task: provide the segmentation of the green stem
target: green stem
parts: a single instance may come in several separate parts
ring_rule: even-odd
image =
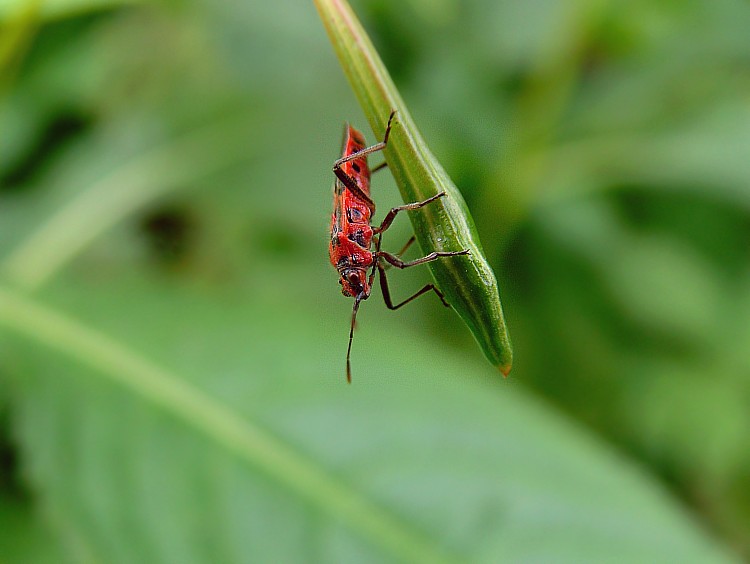
[[[346,0],[314,0],[344,71],[368,119],[377,139],[382,138],[391,109],[397,109],[397,120],[384,155],[405,202],[421,201],[444,191],[447,196],[432,204],[409,214],[417,239],[424,252],[470,250],[470,255],[430,262],[429,266],[437,284],[450,304],[467,324],[490,362],[507,375],[512,365],[512,350],[502,310],[496,278],[483,252],[472,218],[459,191],[426,145],[380,58]]]

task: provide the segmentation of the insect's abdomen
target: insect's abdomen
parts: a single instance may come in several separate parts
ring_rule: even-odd
[[[331,241],[329,247],[329,254],[332,265],[337,268],[355,266],[368,266],[372,264],[372,255],[370,251],[373,235],[372,229],[369,224],[370,218],[370,210],[366,205],[346,191],[341,198],[346,202],[343,206],[335,208],[332,218]]]

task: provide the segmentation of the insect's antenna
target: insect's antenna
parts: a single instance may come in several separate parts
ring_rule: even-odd
[[[362,294],[360,294],[355,297],[352,313],[352,317],[350,330],[348,347],[346,360],[347,374],[347,382],[351,383],[350,354],[351,350],[353,337],[353,333],[355,326],[356,318],[360,303],[362,299]]]

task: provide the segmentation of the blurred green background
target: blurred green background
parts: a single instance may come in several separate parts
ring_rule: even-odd
[[[63,0],[31,2],[1,0],[0,16],[0,562],[382,562],[386,561],[719,562],[750,558],[750,5],[739,0],[467,0],[355,0],[354,5],[430,146],[464,194],[503,293],[517,363],[506,381],[488,364],[457,316],[429,297],[393,314],[375,297],[362,306],[353,351],[354,384],[345,386],[344,361],[351,303],[342,297],[326,252],[332,176],[343,121],[349,120],[372,140],[311,2],[162,2]],[[426,271],[393,273],[392,292],[404,297],[429,279]],[[400,201],[386,172],[373,180],[379,213]],[[411,232],[401,217],[385,241],[395,251]]]

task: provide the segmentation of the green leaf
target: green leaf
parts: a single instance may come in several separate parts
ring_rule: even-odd
[[[235,115],[231,123],[220,121],[195,129],[184,135],[166,139],[162,144],[127,159],[122,157],[123,148],[118,146],[115,135],[123,135],[123,128],[115,128],[91,139],[75,157],[65,170],[49,182],[53,189],[37,213],[48,216],[30,218],[21,212],[34,209],[28,205],[3,219],[14,227],[11,231],[16,236],[25,236],[4,258],[0,270],[18,285],[28,290],[40,287],[97,238],[127,217],[166,194],[245,158],[249,150],[247,144],[241,142],[244,132],[236,123],[242,123],[241,117]],[[93,181],[87,178],[91,173],[92,166],[85,164],[97,144],[113,148],[113,163],[105,162],[101,175]],[[210,150],[226,142],[227,148],[221,151]]]
[[[47,302],[78,303],[78,320],[41,301],[4,289],[0,295],[0,327],[22,362],[14,380],[14,420],[29,482],[55,515],[65,515],[67,531],[94,561],[149,562],[339,562],[539,561],[574,562],[603,560],[721,562],[727,559],[658,487],[636,469],[515,388],[492,389],[482,377],[483,368],[395,329],[372,335],[371,347],[392,353],[379,358],[380,375],[346,386],[334,366],[341,351],[328,351],[327,331],[341,320],[298,310],[294,324],[282,313],[284,300],[263,290],[257,297],[213,296],[123,276],[109,284],[64,280]],[[134,301],[121,299],[131,293],[140,297]]]
[[[32,504],[0,493],[0,554],[3,562],[33,562],[37,564],[58,564],[75,561],[71,558],[67,557],[64,549],[58,542],[54,535],[34,511]]]
[[[380,58],[358,20],[345,0],[316,0],[316,5],[344,70],[377,138],[382,138],[391,109],[397,110],[397,121],[384,154],[390,170],[396,181],[405,202],[421,201],[444,191],[447,196],[409,216],[417,239],[424,252],[470,250],[470,255],[431,262],[429,266],[438,285],[448,301],[469,327],[490,362],[507,375],[512,366],[512,349],[504,319],[496,278],[484,255],[473,221],[462,196],[445,171],[428,149]]]
[[[125,5],[138,4],[139,0],[46,0],[42,1],[36,0],[0,0],[0,22],[7,19],[16,13],[33,5],[35,10],[39,10],[45,20],[57,19],[104,9],[116,8]]]

